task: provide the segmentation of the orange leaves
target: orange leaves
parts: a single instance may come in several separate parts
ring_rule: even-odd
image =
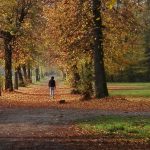
[[[141,13],[140,11],[140,7],[139,7],[132,2],[126,1],[127,5],[121,5],[123,6],[119,8],[109,9],[104,11],[103,14],[103,23],[105,27],[103,31],[105,40],[104,44],[105,54],[105,62],[107,71],[111,74],[116,74],[121,68],[125,68],[132,64],[136,64],[140,61],[139,57],[137,54],[138,52],[141,57],[142,57],[144,53],[142,45],[143,41],[142,40],[142,29],[141,24],[142,20],[141,19],[139,23],[139,18],[135,14],[135,10],[137,13]],[[132,56],[132,60],[131,62],[131,58]]]
[[[44,12],[45,18],[46,16],[48,22],[47,27],[47,33],[49,33],[49,49],[50,57],[52,61],[50,62],[58,62],[59,61],[58,65],[63,65],[59,62],[64,62],[64,68],[69,65],[68,62],[84,56],[85,53],[91,54],[93,39],[92,35],[93,27],[92,19],[93,15],[92,14],[91,3],[88,1],[76,1],[72,0],[68,1],[64,0],[56,3],[55,7],[49,7],[45,8]],[[129,65],[138,61],[137,56],[137,51],[143,48],[135,43],[141,43],[142,39],[140,39],[141,35],[137,34],[137,30],[141,29],[139,25],[138,17],[134,14],[136,10],[136,13],[141,12],[141,8],[140,8],[132,3],[134,2],[128,1],[125,3],[129,5],[123,5],[117,10],[116,4],[116,0],[105,0],[103,4],[104,9],[102,9],[103,17],[102,16],[103,22],[103,30],[105,42],[104,41],[105,59],[105,65],[109,73],[113,74],[120,71],[120,67],[126,67]],[[135,61],[129,61],[128,53]],[[108,4],[110,8],[114,7],[114,9],[105,9]],[[142,56],[142,52],[140,51],[140,52]],[[101,18],[97,18],[98,20]],[[59,56],[56,58],[55,56]]]
[[[127,98],[119,96],[111,97],[103,99],[94,99],[90,101],[80,101],[81,97],[81,95],[76,95],[70,94],[71,90],[73,90],[69,87],[65,85],[58,85],[56,92],[55,98],[52,102],[49,97],[49,90],[47,86],[47,83],[45,83],[41,85],[32,85],[29,87],[25,88],[21,88],[17,91],[12,93],[3,93],[2,97],[0,97],[0,107],[19,107],[44,108],[50,108],[54,107],[68,109],[75,108],[86,109],[98,109],[108,111],[116,111],[125,112],[123,111],[130,112],[141,112],[141,111],[145,112],[149,112],[150,104],[149,98],[134,98],[130,97]],[[61,99],[65,99],[67,103],[64,105],[60,105],[58,101]],[[114,87],[112,88],[116,88],[118,87]]]

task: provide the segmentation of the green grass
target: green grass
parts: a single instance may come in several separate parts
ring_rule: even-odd
[[[150,97],[150,83],[108,83],[108,87],[110,88],[114,87],[119,89],[113,89],[109,90],[110,95],[113,96],[127,96],[142,97]],[[122,88],[126,88],[127,89],[122,89]],[[130,89],[131,88],[133,89]]]
[[[124,136],[128,138],[140,138],[149,139],[150,137],[150,118],[146,117],[134,117],[116,116],[103,116],[92,119],[84,121],[80,121],[77,123],[80,128],[85,129],[89,131],[95,131],[96,133],[105,134],[112,134]]]
[[[109,92],[111,96],[127,96],[142,97],[150,97],[150,90],[148,90],[142,89],[144,90],[140,89],[142,90],[110,90]]]
[[[150,88],[150,83],[146,82],[114,82],[112,83],[108,83],[108,85],[109,85],[112,86],[110,85],[115,86],[142,86]]]

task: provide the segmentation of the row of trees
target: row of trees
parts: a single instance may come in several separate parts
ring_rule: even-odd
[[[124,69],[119,71],[118,74],[108,75],[108,80],[115,82],[113,81],[121,82],[119,81],[130,82],[149,82],[150,80],[150,67],[149,69],[150,63],[150,46],[149,44],[150,34],[149,30],[150,26],[149,27],[150,21],[150,17],[149,19],[150,13],[150,1],[139,0],[137,4],[140,6],[140,11],[138,14],[138,19],[140,23],[142,31],[141,33],[140,31],[140,38],[141,38],[140,42],[135,41],[137,45],[141,45],[140,52],[141,50],[143,54],[141,54],[138,50],[137,56],[139,60],[138,63],[132,64],[128,66]],[[143,26],[143,30],[142,28]]]
[[[90,98],[94,93],[98,99],[109,95],[108,94],[106,78],[112,79],[121,72],[125,71],[129,66],[133,66],[140,62],[144,65],[145,62],[149,64],[149,28],[148,26],[149,18],[143,18],[144,14],[149,12],[149,2],[145,1],[133,0],[134,1],[126,0],[62,0],[58,1],[46,0],[8,0],[10,1],[0,0],[0,13],[2,14],[0,18],[0,38],[3,39],[1,46],[4,50],[2,54],[4,56],[5,64],[5,89],[11,91],[13,90],[12,79],[12,67],[15,71],[15,88],[18,88],[18,75],[20,80],[20,84],[24,85],[23,79],[21,76],[22,70],[24,73],[24,77],[27,83],[31,81],[31,68],[36,68],[37,78],[38,81],[39,67],[40,63],[45,66],[50,65],[54,65],[58,66],[74,89],[73,92],[83,94],[86,99]],[[147,67],[144,72],[147,72]]]
[[[146,60],[145,48],[144,39],[144,33],[148,27],[146,17],[143,19],[144,14],[147,9],[147,5],[146,1],[126,0],[118,1],[102,0],[95,0],[91,1],[87,0],[82,0],[72,1],[63,0],[58,2],[52,7],[48,7],[46,10],[46,14],[50,27],[49,27],[51,52],[56,57],[53,57],[54,62],[58,64],[67,75],[68,79],[74,88],[73,92],[81,93],[87,98],[91,97],[94,91],[96,97],[104,97],[108,95],[108,92],[106,84],[106,79],[105,70],[109,81],[113,81],[111,79],[123,72],[127,72],[129,66],[135,66],[139,63],[142,63],[144,67],[139,68],[139,71],[143,71],[147,75],[147,69],[143,64]]]
[[[1,49],[2,61],[4,61],[5,79],[5,90],[13,91],[13,88],[18,89],[18,86],[25,86],[26,83],[28,83],[32,82],[31,74],[31,70],[33,67],[36,68],[36,80],[39,80],[39,64],[41,63],[41,59],[39,58],[42,54],[45,46],[44,36],[41,36],[43,30],[45,26],[45,22],[43,16],[42,17],[43,10],[42,6],[43,6],[42,2],[39,0],[1,0],[0,3],[0,31],[1,45]],[[13,86],[12,76],[14,71],[14,76],[15,81]],[[23,76],[22,74],[23,71]]]

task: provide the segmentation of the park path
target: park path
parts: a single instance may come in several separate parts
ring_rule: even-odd
[[[80,119],[86,119],[98,116],[105,115],[139,115],[150,116],[150,112],[139,112],[113,111],[109,111],[98,109],[88,109],[74,108],[64,107],[57,101],[64,97],[68,102],[80,97],[71,95],[67,96],[70,92],[70,89],[64,86],[59,86],[57,89],[56,99],[52,100],[49,97],[49,92],[47,87],[47,83],[44,83],[26,88],[22,88],[18,91],[10,95],[6,93],[0,100],[3,102],[5,99],[6,103],[0,103],[0,150],[33,150],[31,149],[40,150],[85,150],[114,149],[123,149],[123,145],[126,144],[131,149],[133,149],[133,145],[131,143],[121,143],[119,147],[117,141],[115,142],[109,138],[105,137],[94,137],[82,131],[74,126],[74,122]],[[137,149],[143,148],[147,150],[147,145],[140,144],[137,144]],[[112,144],[116,144],[116,148],[111,146]],[[9,101],[11,103],[11,105],[8,105]],[[17,104],[15,103],[17,98]]]

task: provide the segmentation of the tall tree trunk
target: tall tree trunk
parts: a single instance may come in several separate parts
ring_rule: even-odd
[[[32,83],[32,78],[31,67],[29,63],[28,62],[27,69],[27,79],[29,83]]]
[[[19,86],[18,81],[18,72],[16,68],[15,73],[14,83],[14,87],[17,91]]]
[[[42,67],[41,70],[41,75],[40,75],[43,80],[44,76],[44,75]]]
[[[2,81],[0,79],[0,96],[2,96]]]
[[[62,69],[63,80],[66,80],[66,72],[63,70]]]
[[[93,95],[93,91],[92,82],[93,81],[92,78],[93,77],[92,70],[92,63],[90,62],[85,62],[84,64],[83,62],[81,69],[82,67],[82,74],[80,83],[82,87],[81,94],[82,92],[83,98],[81,99],[85,100],[87,100],[91,99],[92,95]]]
[[[147,58],[147,60],[146,61],[148,70],[147,71],[147,80],[150,81],[150,26],[148,26],[148,28],[145,34],[145,47],[146,51],[145,49],[146,53],[145,51]],[[150,1],[148,0],[147,1],[147,9],[146,14],[148,21],[149,25],[150,23]]]
[[[107,87],[105,71],[104,64],[104,60],[103,43],[103,39],[102,26],[101,9],[101,0],[93,0],[93,10],[94,32],[94,61],[95,79],[95,93],[97,98],[103,98],[108,96],[108,91]]]
[[[72,76],[73,79],[72,84],[73,89],[72,92],[74,94],[79,94],[80,92],[78,88],[79,86],[80,77],[77,66],[78,65],[74,64],[71,69],[72,73],[73,73]]]
[[[19,86],[20,86],[24,87],[25,85],[23,78],[22,72],[21,71],[21,67],[19,66],[18,65],[17,69],[19,80]]]
[[[24,73],[24,78],[26,82],[28,81],[27,72],[26,65],[24,65],[26,64],[22,65],[23,75]]]
[[[12,37],[10,36],[6,36],[4,39],[4,43],[5,55],[4,60],[5,58],[5,90],[13,91],[12,75],[12,45],[11,47]]]
[[[116,6],[117,4],[117,8],[118,10],[121,6],[121,0],[117,0],[116,3],[117,1]]]
[[[2,87],[0,85],[0,96],[2,96]]]
[[[36,78],[36,82],[39,81],[40,81],[40,73],[39,68],[38,66],[35,70]]]

